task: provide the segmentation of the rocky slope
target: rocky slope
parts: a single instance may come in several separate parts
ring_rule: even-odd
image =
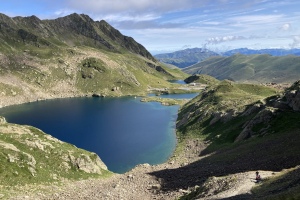
[[[238,84],[228,81],[224,81],[204,92],[181,109],[177,126],[179,131],[178,135],[180,140],[184,144],[186,139],[196,138],[205,142],[209,146],[200,153],[201,156],[207,156],[207,158],[200,160],[185,168],[187,170],[196,168],[207,178],[191,181],[189,188],[196,185],[201,186],[194,193],[187,194],[187,199],[204,198],[209,199],[211,194],[209,192],[210,188],[204,185],[214,185],[213,180],[209,181],[210,173],[214,174],[218,177],[244,172],[256,170],[279,171],[288,168],[297,168],[291,174],[297,173],[300,158],[298,153],[299,149],[300,135],[300,127],[298,122],[300,117],[299,106],[300,81],[296,82],[282,93],[278,93],[274,90],[262,86],[246,84]],[[260,186],[260,189],[249,191],[249,194],[239,195],[231,199],[247,199],[264,198],[268,199],[293,198],[299,197],[300,184],[295,184],[299,179],[299,176],[284,175],[280,184],[276,178],[272,178],[264,185]],[[214,183],[223,185],[219,192],[215,191],[215,194],[230,189],[230,181],[226,181],[221,183]],[[279,190],[280,187],[285,187],[290,190]],[[208,172],[200,167],[209,167]],[[195,171],[194,176],[199,176]],[[290,180],[285,179],[290,176]],[[212,196],[213,200],[217,196]]]
[[[108,171],[106,166],[96,154],[77,148],[73,145],[63,142],[49,135],[44,133],[40,130],[33,127],[7,123],[4,118],[0,117],[0,148],[1,152],[0,157],[0,194],[7,197],[18,191],[18,189],[8,192],[13,188],[21,187],[28,184],[32,185],[43,184],[50,184],[61,181],[71,179],[77,180],[82,178],[95,177],[105,177],[112,173]]]
[[[34,16],[28,17],[18,17],[10,18],[0,13],[0,106],[5,106],[13,104],[52,98],[82,96],[95,94],[95,96],[115,96],[145,94],[149,88],[168,87],[173,87],[167,80],[180,78],[184,74],[176,70],[172,70],[160,65],[144,47],[132,38],[123,35],[117,30],[104,21],[93,21],[89,16],[81,14],[81,15],[75,13],[68,16],[52,20],[41,20]]]
[[[153,166],[146,164],[140,165],[125,174],[115,174],[106,179],[93,179],[77,181],[62,180],[62,183],[32,185],[28,185],[8,190],[10,192],[18,191],[11,199],[121,199],[234,199],[276,199],[299,198],[299,192],[300,188],[299,157],[300,128],[298,123],[300,115],[299,108],[299,99],[300,85],[298,81],[282,93],[274,89],[258,85],[238,84],[228,81],[224,81],[211,87],[183,107],[179,113],[178,128],[178,145],[174,154],[167,163]],[[264,180],[258,184],[253,182],[255,171],[259,171]],[[245,130],[249,130],[245,138],[240,136],[245,134]]]

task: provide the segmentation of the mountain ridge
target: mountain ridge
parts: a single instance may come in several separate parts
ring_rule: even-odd
[[[253,55],[248,55],[236,54],[231,56],[227,57],[220,56],[212,57],[202,62],[186,68],[183,71],[190,74],[206,74],[214,77],[220,80],[226,79],[243,82],[264,83],[291,83],[299,79],[300,69],[299,65],[300,57],[295,55],[279,56],[273,56],[265,54]]]
[[[200,48],[188,48],[188,49],[176,51],[172,53],[158,54],[154,56],[157,59],[161,62],[171,64],[176,66],[180,68],[182,68],[195,64],[204,60],[209,57],[218,55],[217,53],[210,51],[206,49]]]
[[[17,103],[21,103],[43,99],[92,95],[99,96],[115,96],[145,94],[149,88],[171,87],[171,84],[166,80],[176,79],[185,76],[181,71],[170,69],[162,65],[140,44],[136,42],[133,38],[123,35],[116,29],[103,20],[99,21],[95,21],[87,15],[74,13],[67,16],[49,20],[41,20],[35,16],[23,17],[15,17],[11,18],[3,14],[0,15],[0,89],[3,88],[0,105],[5,106]]]
[[[255,49],[241,48],[237,48],[239,49],[235,49],[231,50],[221,53],[221,55],[226,56],[231,56],[238,53],[241,54],[247,55],[260,54],[269,54],[273,56],[282,56],[291,55],[295,55],[299,56],[300,54],[300,49],[292,48],[294,49],[283,49],[277,48],[271,49]]]
[[[199,48],[190,48],[182,50],[176,51],[169,53],[167,53],[157,54],[153,56],[163,63],[171,64],[181,68],[189,67],[200,62],[204,61],[209,58],[211,57],[218,56],[232,56],[236,54],[248,55],[263,54],[268,54],[274,56],[281,56],[294,55],[299,56],[300,54],[300,49],[295,48],[291,49],[254,49],[242,48],[234,49],[222,52],[218,52],[218,53],[207,49]]]

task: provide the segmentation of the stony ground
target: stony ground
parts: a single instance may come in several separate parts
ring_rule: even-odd
[[[184,188],[191,180],[196,181],[197,177],[190,177],[186,179],[181,179],[175,180],[170,176],[187,177],[191,174],[191,171],[179,170],[180,175],[167,172],[174,170],[174,173],[178,173],[178,169],[182,168],[194,162],[204,158],[199,157],[199,153],[204,149],[206,145],[197,140],[192,140],[187,143],[184,153],[173,157],[166,163],[158,165],[152,166],[148,164],[143,164],[124,174],[116,174],[109,178],[103,179],[96,179],[77,181],[65,181],[49,186],[23,186],[17,189],[19,193],[10,199],[18,200],[29,199],[87,199],[128,200],[135,200],[139,199],[148,200],[152,199],[171,200],[177,199],[182,196],[192,191],[195,187]],[[202,199],[221,199],[237,195],[250,193],[253,186],[257,185],[252,180],[255,176],[255,171],[251,171],[241,173],[233,174],[222,177],[212,177],[205,183],[209,190],[204,193]],[[167,171],[164,175],[169,177],[171,181],[166,186],[164,182],[166,179],[159,178],[154,174],[163,172]],[[267,171],[260,171],[263,178],[275,175]],[[12,188],[12,193],[16,193],[15,189]],[[198,169],[194,169],[196,172]]]

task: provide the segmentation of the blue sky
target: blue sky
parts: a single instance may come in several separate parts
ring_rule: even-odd
[[[0,12],[12,17],[17,16],[28,16],[35,15],[42,19],[52,19],[73,13],[86,14],[95,20],[99,20],[103,19],[119,30],[125,35],[130,36],[143,45],[154,54],[162,52],[169,52],[187,48],[200,47],[205,47],[211,50],[218,51],[222,51],[237,48],[245,47],[257,49],[266,48],[300,48],[300,1],[296,0],[283,0],[281,1],[273,0],[167,0],[0,0]]]

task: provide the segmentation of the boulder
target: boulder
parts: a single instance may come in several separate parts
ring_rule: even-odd
[[[101,97],[101,94],[94,93],[93,95],[92,93],[92,97]]]
[[[291,107],[294,111],[300,111],[300,80],[296,82],[286,91],[284,97],[286,100],[287,105]]]
[[[287,104],[295,111],[300,111],[300,90],[292,90],[288,92],[285,95],[285,96],[287,100]]]
[[[87,173],[94,173],[101,174],[101,170],[107,170],[107,166],[101,161],[98,155],[94,154],[93,155],[94,158],[92,159],[91,157],[84,154],[79,155],[81,156],[76,157],[72,155],[69,156],[70,162],[80,170],[81,170]]]
[[[0,117],[0,125],[3,124],[7,123],[5,118],[1,116]]]
[[[119,91],[120,89],[120,87],[114,87],[113,86],[112,91]]]
[[[262,110],[258,113],[258,114],[249,121],[248,121],[243,125],[243,129],[242,131],[235,140],[235,142],[238,142],[247,139],[251,137],[256,133],[252,130],[255,125],[261,124],[265,124],[267,125],[268,123],[275,114],[276,110],[273,109],[275,108],[266,108]]]

